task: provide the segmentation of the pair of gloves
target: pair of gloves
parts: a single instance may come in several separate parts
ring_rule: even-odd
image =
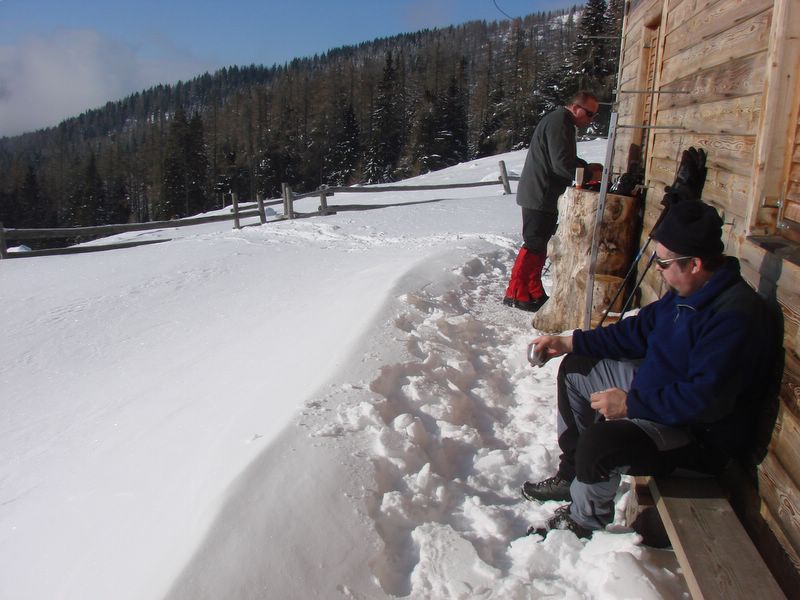
[[[691,147],[682,152],[681,160],[673,184],[665,188],[665,193],[661,203],[667,209],[678,202],[691,201],[700,201],[707,173],[706,162],[706,151]]]

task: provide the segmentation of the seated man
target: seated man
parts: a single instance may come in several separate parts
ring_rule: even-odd
[[[674,204],[654,232],[656,266],[670,290],[663,298],[643,308],[637,315],[606,327],[587,331],[575,330],[571,336],[541,336],[532,341],[547,359],[567,353],[558,372],[558,441],[562,452],[557,475],[537,483],[525,482],[522,492],[527,500],[572,500],[571,504],[560,509],[543,527],[529,530],[544,535],[551,529],[569,529],[583,538],[613,522],[615,494],[622,475],[664,475],[680,469],[710,474],[718,473],[729,459],[750,451],[763,396],[760,389],[773,372],[774,349],[778,347],[777,329],[766,303],[740,276],[738,259],[723,256],[722,222],[715,209],[697,200]]]

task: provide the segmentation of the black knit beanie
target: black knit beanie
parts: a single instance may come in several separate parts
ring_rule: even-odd
[[[722,254],[724,247],[722,240],[722,220],[714,208],[700,201],[692,201],[688,200],[672,205],[662,221],[652,234],[652,238],[659,242],[669,250],[680,255],[709,257]]]

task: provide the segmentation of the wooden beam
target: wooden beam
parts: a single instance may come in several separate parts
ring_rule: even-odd
[[[692,479],[654,478],[650,484],[651,492],[684,574],[693,599],[750,600],[757,598],[763,600],[785,598],[716,481]]]
[[[761,219],[760,210],[762,206],[775,205],[780,202],[787,169],[791,159],[791,148],[797,123],[799,96],[797,66],[800,62],[800,4],[795,0],[775,0],[769,40],[763,103],[752,179],[749,194],[751,201],[748,223],[749,228],[755,227]]]

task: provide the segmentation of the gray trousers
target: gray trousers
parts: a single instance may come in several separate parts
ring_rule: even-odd
[[[614,500],[622,474],[667,474],[682,466],[696,463],[690,456],[698,451],[688,430],[639,419],[624,419],[607,421],[589,405],[592,393],[612,388],[629,390],[638,366],[636,362],[567,355],[562,362],[558,377],[558,424],[559,444],[562,451],[559,476],[572,480],[570,491],[572,497],[571,516],[581,526],[591,529],[601,529],[614,520]]]

